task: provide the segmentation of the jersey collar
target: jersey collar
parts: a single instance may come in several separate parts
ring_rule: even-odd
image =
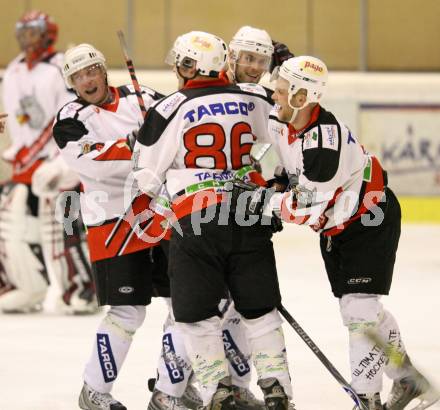
[[[113,102],[103,104],[99,107],[101,108],[108,111],[115,112],[117,112],[116,111],[118,107],[120,97],[119,92],[120,91],[116,88],[111,86],[109,88],[111,92],[114,97],[112,101]]]
[[[288,134],[288,142],[290,146],[297,138],[301,138],[303,134],[304,130],[306,130],[311,125],[316,122],[319,116],[320,112],[320,105],[318,104],[313,108],[310,119],[306,125],[300,129],[298,130],[289,123],[288,126],[289,133]]]
[[[221,71],[218,78],[214,80],[188,80],[183,88],[183,89],[198,88],[218,87],[230,85],[230,82],[225,72]]]

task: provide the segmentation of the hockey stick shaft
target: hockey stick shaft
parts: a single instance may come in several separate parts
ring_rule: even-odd
[[[145,118],[147,114],[147,110],[143,99],[141,90],[136,75],[133,62],[128,53],[128,48],[125,39],[124,34],[121,29],[117,32],[120,42],[122,51],[123,51],[125,61],[128,69],[138,102],[143,118]]]
[[[361,410],[368,410],[361,402],[358,395],[340,373],[329,360],[303,329],[299,324],[281,304],[278,308],[280,313],[291,326],[300,337],[318,358],[321,362],[326,368],[342,387],[344,390]]]

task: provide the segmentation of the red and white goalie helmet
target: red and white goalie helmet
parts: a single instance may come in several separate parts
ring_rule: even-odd
[[[194,62],[199,74],[204,76],[217,77],[221,71],[225,68],[227,56],[227,48],[226,44],[221,38],[209,33],[198,31],[192,31],[178,37],[175,42],[165,61],[169,64],[178,67],[183,66],[189,68],[193,68]]]
[[[328,72],[327,67],[323,61],[315,57],[309,56],[297,56],[284,61],[282,65],[274,70],[271,80],[275,80],[279,77],[283,78],[289,83],[288,90],[288,101],[290,106],[291,97],[297,93],[301,89],[305,89],[307,92],[307,99],[302,108],[303,108],[310,103],[318,103],[321,99],[326,89],[328,78]]]
[[[16,31],[17,39],[21,31],[30,28],[34,28],[38,29],[41,33],[43,41],[41,45],[43,49],[52,46],[56,42],[58,33],[58,26],[47,13],[42,12],[37,10],[33,10],[24,13],[22,17],[18,20],[15,27]]]

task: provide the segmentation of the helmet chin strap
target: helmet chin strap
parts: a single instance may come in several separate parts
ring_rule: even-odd
[[[289,107],[293,109],[293,112],[291,117],[289,121],[292,125],[296,118],[300,110],[301,110],[306,107],[309,103],[307,99],[307,97],[305,101],[300,107],[295,107],[291,105],[291,100],[294,94],[290,93],[288,95],[288,103]]]

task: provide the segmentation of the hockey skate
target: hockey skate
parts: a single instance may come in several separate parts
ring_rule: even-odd
[[[407,407],[408,404],[414,399],[419,400],[419,403],[410,408],[413,410],[422,410],[428,408],[440,399],[440,393],[436,391],[426,378],[418,372],[416,370],[413,375],[408,376],[394,382],[390,394],[386,403],[384,406],[384,410],[401,410]]]
[[[78,404],[81,409],[86,410],[127,410],[127,408],[119,402],[112,397],[110,393],[101,393],[92,389],[92,388],[85,383],[81,391]]]
[[[273,410],[286,410],[290,409],[294,410],[294,405],[289,405],[289,400],[283,388],[280,384],[278,380],[274,378],[268,378],[266,379],[262,379],[258,381],[258,384],[262,390],[264,394],[265,404],[268,409]]]
[[[371,410],[382,410],[384,409],[381,402],[380,394],[378,393],[374,393],[370,394],[360,394],[358,395],[361,402],[365,407],[366,409]],[[359,406],[355,406],[352,410],[359,410]]]
[[[234,397],[237,409],[242,410],[265,410],[265,405],[263,401],[258,400],[255,396],[249,389],[237,386],[233,386]]]
[[[176,397],[171,396],[156,389],[155,388],[152,395],[148,406],[148,410],[186,410],[187,408],[183,403],[181,399]]]
[[[210,403],[205,407],[203,407],[203,410],[234,410],[237,408],[235,404],[234,397],[234,393],[232,387],[230,383],[230,378],[225,376],[219,383],[216,391],[212,398]]]

